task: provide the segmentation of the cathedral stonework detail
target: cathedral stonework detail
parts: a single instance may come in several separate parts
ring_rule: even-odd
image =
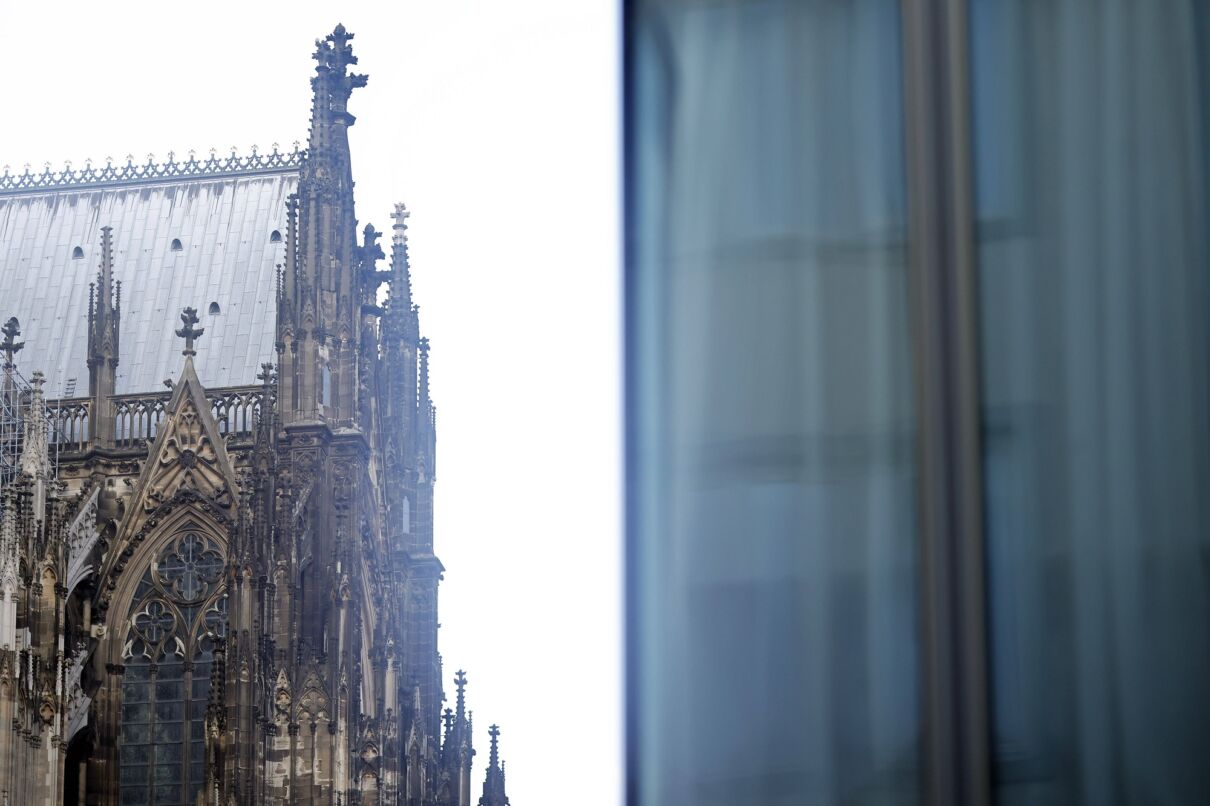
[[[413,304],[404,206],[394,208],[388,257],[373,226],[357,229],[348,134],[350,97],[368,78],[354,72],[353,35],[340,26],[316,44],[310,132],[305,146],[287,154],[186,160],[0,177],[0,300],[7,320],[0,335],[0,804],[299,805],[508,806],[496,725],[481,788],[471,781],[475,751],[465,672],[454,673],[452,698],[438,645],[438,590],[445,570],[435,552],[436,411],[429,390],[430,347]]]

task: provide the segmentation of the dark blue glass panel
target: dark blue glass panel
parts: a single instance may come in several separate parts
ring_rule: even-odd
[[[919,799],[914,417],[908,319],[899,0],[844,2],[644,1],[632,3],[628,138],[628,456],[632,633],[631,748],[638,804],[710,806],[873,803],[910,805]]]
[[[1051,806],[1205,803],[1210,789],[1210,597],[1210,506],[1210,255],[1207,175],[1210,42],[1203,3],[1066,3],[972,0],[971,55],[978,238],[993,727],[993,774],[999,804]]]

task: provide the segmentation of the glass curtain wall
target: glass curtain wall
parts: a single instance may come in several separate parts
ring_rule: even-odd
[[[913,391],[908,332],[899,2],[650,2],[636,2],[631,67],[629,302],[632,679],[634,795],[643,804],[908,804],[918,802],[919,743]]]
[[[939,768],[967,787],[955,802],[1094,806],[1203,803],[1210,792],[1210,367],[1210,169],[1210,10],[1194,1],[1080,3],[1042,0],[631,0],[627,5],[627,247],[629,790],[630,804],[895,804],[927,801]],[[951,383],[917,374],[923,348],[908,338],[923,311],[972,313],[978,394],[937,396],[960,407],[946,416],[981,423],[972,471],[938,500],[982,513],[983,543],[961,519],[951,546],[982,546],[979,564],[923,552],[922,499],[927,405],[914,412],[914,392]],[[945,698],[944,673],[922,660],[922,594],[943,565],[986,595],[987,619],[947,636],[957,657],[985,658],[990,754],[928,742],[928,776],[922,775],[922,741],[982,707],[984,696]],[[915,299],[917,228],[909,245],[906,204],[937,191],[933,231],[975,249],[920,250],[949,263],[935,275],[977,278],[967,298],[945,283]],[[931,145],[940,180],[906,186],[904,100],[918,97],[922,80],[941,101],[925,115],[944,136]],[[962,51],[940,71],[903,74],[905,41],[924,54],[930,35]],[[925,14],[932,28],[903,25],[901,9]],[[926,711],[924,693],[951,711]]]
[[[1188,804],[1210,799],[1210,503],[1210,284],[1207,246],[1206,117],[1208,47],[1204,3],[1057,3],[972,0],[970,45],[981,335],[994,776],[997,801],[1006,804]]]

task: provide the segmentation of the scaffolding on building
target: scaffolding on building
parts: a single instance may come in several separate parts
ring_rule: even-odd
[[[26,420],[29,415],[33,396],[33,385],[18,371],[14,358],[25,343],[15,340],[20,333],[18,321],[15,317],[8,320],[0,330],[3,337],[0,341],[0,351],[3,355],[3,365],[0,369],[0,490],[4,489],[20,474],[20,464],[26,431]],[[60,436],[56,417],[48,405],[45,412],[51,474],[51,479],[57,479]]]

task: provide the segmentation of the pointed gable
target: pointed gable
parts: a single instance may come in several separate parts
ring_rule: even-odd
[[[127,514],[128,522],[155,510],[185,487],[224,510],[234,511],[238,497],[238,484],[220,432],[194,368],[192,358],[186,357],[184,366],[136,486],[135,498]]]

